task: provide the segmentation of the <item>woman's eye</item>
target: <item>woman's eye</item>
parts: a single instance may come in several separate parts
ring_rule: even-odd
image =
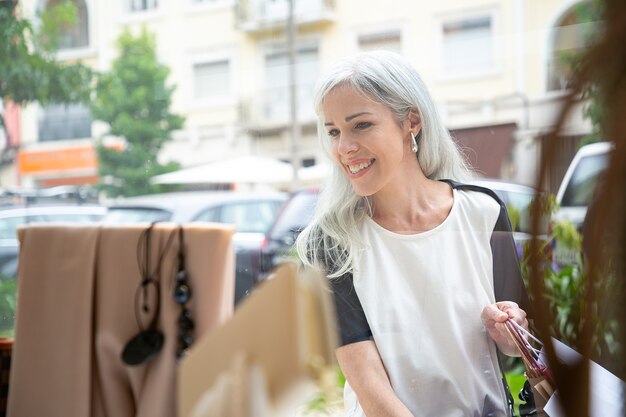
[[[328,136],[333,137],[335,137],[339,135],[339,131],[337,129],[333,129],[327,132]]]
[[[369,122],[360,122],[355,125],[355,128],[360,129],[365,129],[371,126],[373,124]]]

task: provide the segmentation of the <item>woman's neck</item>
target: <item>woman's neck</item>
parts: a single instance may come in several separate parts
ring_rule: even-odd
[[[443,222],[452,208],[453,198],[451,187],[446,183],[428,179],[420,172],[416,176],[393,187],[388,187],[380,191],[371,197],[373,213],[373,220],[386,229],[399,233],[416,233],[430,230]]]

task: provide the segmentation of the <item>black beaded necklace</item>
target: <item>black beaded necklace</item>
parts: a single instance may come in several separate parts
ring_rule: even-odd
[[[188,275],[185,268],[185,257],[184,234],[182,226],[179,230],[179,236],[178,271],[176,275],[176,284],[173,293],[174,301],[180,305],[181,311],[178,320],[178,343],[176,355],[179,359],[184,356],[193,342],[193,332],[195,325],[190,312],[186,305],[190,300],[192,296],[192,291],[188,279]]]
[[[140,235],[137,246],[137,260],[141,276],[141,280],[134,297],[134,308],[135,318],[140,332],[130,339],[123,349],[121,357],[123,362],[128,365],[139,365],[148,361],[156,355],[162,348],[164,340],[164,335],[157,327],[160,310],[160,275],[163,258],[171,246],[176,230],[170,234],[163,249],[159,254],[157,264],[151,274],[151,258],[152,232],[156,222],[154,222]],[[154,308],[149,322],[146,327],[141,319],[140,309],[146,314],[150,313],[150,300],[154,300]]]

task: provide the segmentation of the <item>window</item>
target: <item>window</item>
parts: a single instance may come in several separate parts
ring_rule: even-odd
[[[266,94],[263,103],[262,116],[272,121],[286,121],[289,114],[290,93],[289,78],[289,55],[286,47],[277,47],[267,53],[265,57],[266,75]],[[311,107],[314,83],[318,76],[318,55],[317,46],[311,45],[302,45],[297,49],[296,64],[296,75],[298,114],[301,118],[313,118],[313,112]]]
[[[84,209],[74,209],[70,207],[47,208],[43,207],[39,208],[35,206],[33,209],[29,208],[20,208],[12,209],[0,217],[0,241],[5,240],[11,241],[17,239],[17,229],[22,226],[30,224],[43,223],[88,223],[97,222],[102,218],[105,208],[84,206]]]
[[[590,20],[592,15],[590,2],[582,2],[570,8],[562,17],[558,22],[553,29],[549,55],[547,64],[548,68],[547,90],[550,91],[566,89],[571,75],[571,66],[569,62],[572,57],[589,44],[590,39],[590,35],[593,31],[594,25]]]
[[[289,0],[249,0],[239,2],[248,18],[254,20],[277,21],[287,19],[289,12]],[[328,0],[294,0],[294,15],[297,17],[310,18],[317,15],[325,10],[328,6]]]
[[[238,232],[249,233],[264,233],[268,231],[281,204],[280,202],[274,201],[258,201],[260,202],[237,204],[230,204],[222,206],[221,215],[221,222],[226,223],[235,224]]]
[[[444,22],[441,27],[442,33],[441,68],[446,75],[473,75],[483,73],[493,69],[495,65],[494,34],[492,18],[489,14],[466,19]]]
[[[193,65],[194,99],[206,99],[228,97],[231,93],[231,83],[230,64],[228,60],[198,63]]]
[[[172,212],[165,210],[156,208],[142,207],[110,207],[108,210],[102,221],[105,224],[124,224],[140,222],[170,221],[172,217]]]
[[[220,215],[221,207],[217,206],[218,207],[213,207],[206,210],[199,214],[193,221],[198,222],[220,222]]]
[[[76,20],[73,24],[63,25],[60,26],[57,34],[58,36],[58,44],[57,46],[59,50],[81,48],[89,46],[89,26],[87,8],[84,0],[74,0],[72,2],[76,10]],[[60,5],[66,2],[66,0],[49,0],[46,4],[46,10]]]
[[[77,104],[61,104],[43,107],[40,112],[38,123],[39,141],[47,141],[86,138],[91,138],[91,125],[92,121],[89,109],[83,105]]]
[[[263,19],[284,19],[288,16],[289,5],[288,1],[284,0],[262,0],[258,2],[259,17]]]
[[[131,12],[136,12],[152,10],[158,8],[158,0],[128,0],[128,10]]]
[[[561,206],[589,206],[592,202],[597,185],[600,181],[606,170],[608,163],[608,153],[602,153],[604,154],[590,155],[581,158],[572,175],[563,195],[561,202]]]
[[[197,222],[206,221],[232,224],[236,225],[237,231],[244,233],[263,233],[267,232],[272,224],[277,212],[282,205],[282,201],[270,200],[258,200],[260,201],[236,203],[227,203],[220,206],[210,208],[204,211],[192,221]]]
[[[390,31],[392,32],[387,32],[363,35],[358,37],[358,46],[360,51],[383,50],[387,50],[399,53],[401,53],[401,35],[399,31]]]

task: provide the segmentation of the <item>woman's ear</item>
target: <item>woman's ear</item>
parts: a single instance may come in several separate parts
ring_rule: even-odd
[[[416,108],[415,110],[414,108],[409,111],[408,117],[407,115],[407,120],[409,123],[409,128],[416,136],[421,130],[421,120]]]

